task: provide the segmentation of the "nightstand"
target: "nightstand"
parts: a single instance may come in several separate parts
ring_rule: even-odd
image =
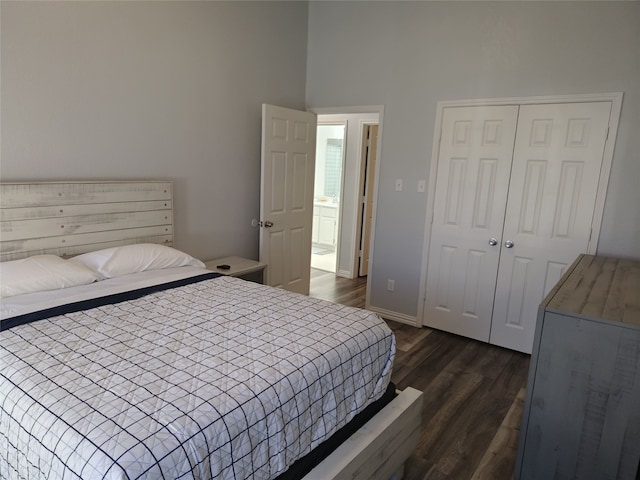
[[[257,261],[235,256],[230,256],[211,260],[204,262],[207,269],[224,275],[236,277],[251,281],[258,283],[263,283],[263,272],[267,265]],[[218,265],[222,265],[225,264],[231,267],[226,270],[217,268]]]

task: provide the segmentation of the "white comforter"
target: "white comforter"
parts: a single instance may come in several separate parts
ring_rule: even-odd
[[[125,301],[28,323],[1,333],[0,352],[0,479],[46,479],[90,478],[271,479],[286,470],[296,459],[309,452],[386,391],[396,346],[392,332],[375,314],[228,277],[218,277]]]

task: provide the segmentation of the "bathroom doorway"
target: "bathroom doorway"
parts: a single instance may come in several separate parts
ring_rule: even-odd
[[[345,152],[346,123],[323,123],[320,115],[318,119],[316,142],[316,160],[314,190],[311,267],[336,274],[336,266],[338,255],[339,234],[341,210],[340,208]]]
[[[318,232],[313,234],[311,268],[333,273],[337,276],[352,279],[368,274],[373,239],[372,228],[375,209],[376,190],[375,172],[378,167],[376,160],[380,139],[382,111],[373,111],[375,107],[362,107],[362,111],[336,113],[317,111],[317,136],[314,217],[314,225]],[[340,165],[340,180],[337,174]]]

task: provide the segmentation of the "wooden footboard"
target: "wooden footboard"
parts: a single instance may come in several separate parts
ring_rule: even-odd
[[[421,433],[421,422],[423,399],[423,393],[410,387],[399,393],[397,397],[386,406],[321,463],[305,476],[303,480],[351,479],[355,480],[388,479],[400,480],[404,463],[416,447]]]

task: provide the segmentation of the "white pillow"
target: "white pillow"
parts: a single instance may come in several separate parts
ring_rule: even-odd
[[[96,274],[89,269],[79,264],[68,261],[54,255],[37,255],[28,258],[0,263],[0,297],[8,297],[28,293],[66,288],[76,286],[89,284],[97,280]]]
[[[133,273],[151,270],[185,266],[196,266],[204,268],[204,263],[183,252],[170,247],[157,244],[133,244],[119,247],[115,247],[79,255],[69,260],[85,266],[96,272],[101,279],[111,278]]]

